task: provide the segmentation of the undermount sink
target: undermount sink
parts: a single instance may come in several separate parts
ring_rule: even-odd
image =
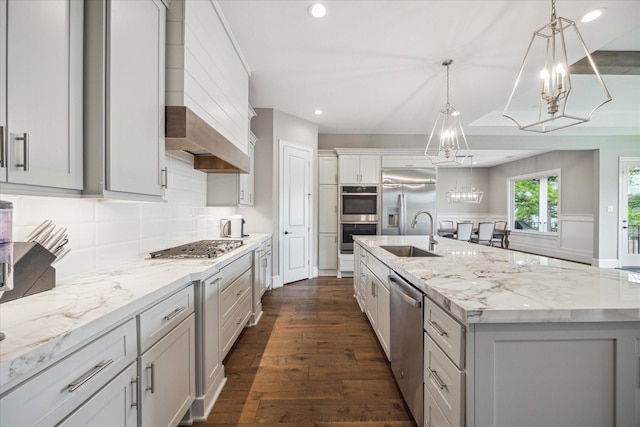
[[[379,247],[399,257],[439,257],[441,256],[414,246],[406,245],[400,245],[398,246],[381,246]]]

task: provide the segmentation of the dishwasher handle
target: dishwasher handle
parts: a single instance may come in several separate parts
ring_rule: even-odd
[[[390,282],[398,284],[400,286],[396,286],[395,289],[397,293],[404,301],[410,305],[415,308],[422,308],[422,299],[415,299],[411,296],[403,291],[402,286],[408,286],[401,282],[402,281],[398,277],[393,275],[389,275],[388,278]]]

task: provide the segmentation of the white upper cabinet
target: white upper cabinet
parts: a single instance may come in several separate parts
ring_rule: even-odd
[[[249,81],[249,71],[229,29],[219,7],[216,2],[191,0],[172,0],[169,6],[167,40],[167,73],[166,100],[168,106],[186,106],[247,155],[249,130],[247,118],[249,111],[248,101]]]
[[[31,1],[1,0],[0,5],[0,121],[1,130],[0,168],[0,181],[31,186],[78,190],[82,188],[82,144],[83,6],[82,1],[54,0]]]
[[[330,184],[338,184],[337,156],[332,156],[322,157],[318,156],[319,176],[319,185]]]
[[[127,1],[123,0],[94,1],[86,3],[85,82],[85,195],[103,197],[133,199],[161,199],[167,184],[167,171],[164,165],[164,136],[165,42],[166,8],[160,0]]]
[[[339,172],[339,180],[341,184],[378,184],[380,180],[380,156],[376,155],[340,155],[338,160]]]

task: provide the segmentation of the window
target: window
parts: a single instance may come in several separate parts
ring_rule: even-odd
[[[510,196],[511,203],[510,212],[513,230],[524,230],[532,232],[554,233],[558,232],[558,216],[560,177],[560,170],[552,170],[529,175],[509,178]]]

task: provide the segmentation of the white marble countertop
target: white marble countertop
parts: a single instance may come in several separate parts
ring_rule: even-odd
[[[232,261],[254,249],[257,245],[271,237],[271,234],[253,234],[243,240],[243,246],[214,259],[151,259],[149,255],[107,270],[99,271],[56,283],[56,287],[51,290],[20,299],[0,304],[0,329],[7,335],[0,343],[0,393],[4,392],[53,361],[65,356],[81,344],[100,335],[144,309],[193,281],[207,278]]]
[[[640,274],[613,269],[602,269],[572,262],[448,239],[440,237],[434,252],[441,257],[409,258],[398,257],[379,247],[383,245],[412,245],[428,250],[428,238],[424,236],[360,236],[354,238],[379,259],[464,323],[567,322],[640,321]]]

